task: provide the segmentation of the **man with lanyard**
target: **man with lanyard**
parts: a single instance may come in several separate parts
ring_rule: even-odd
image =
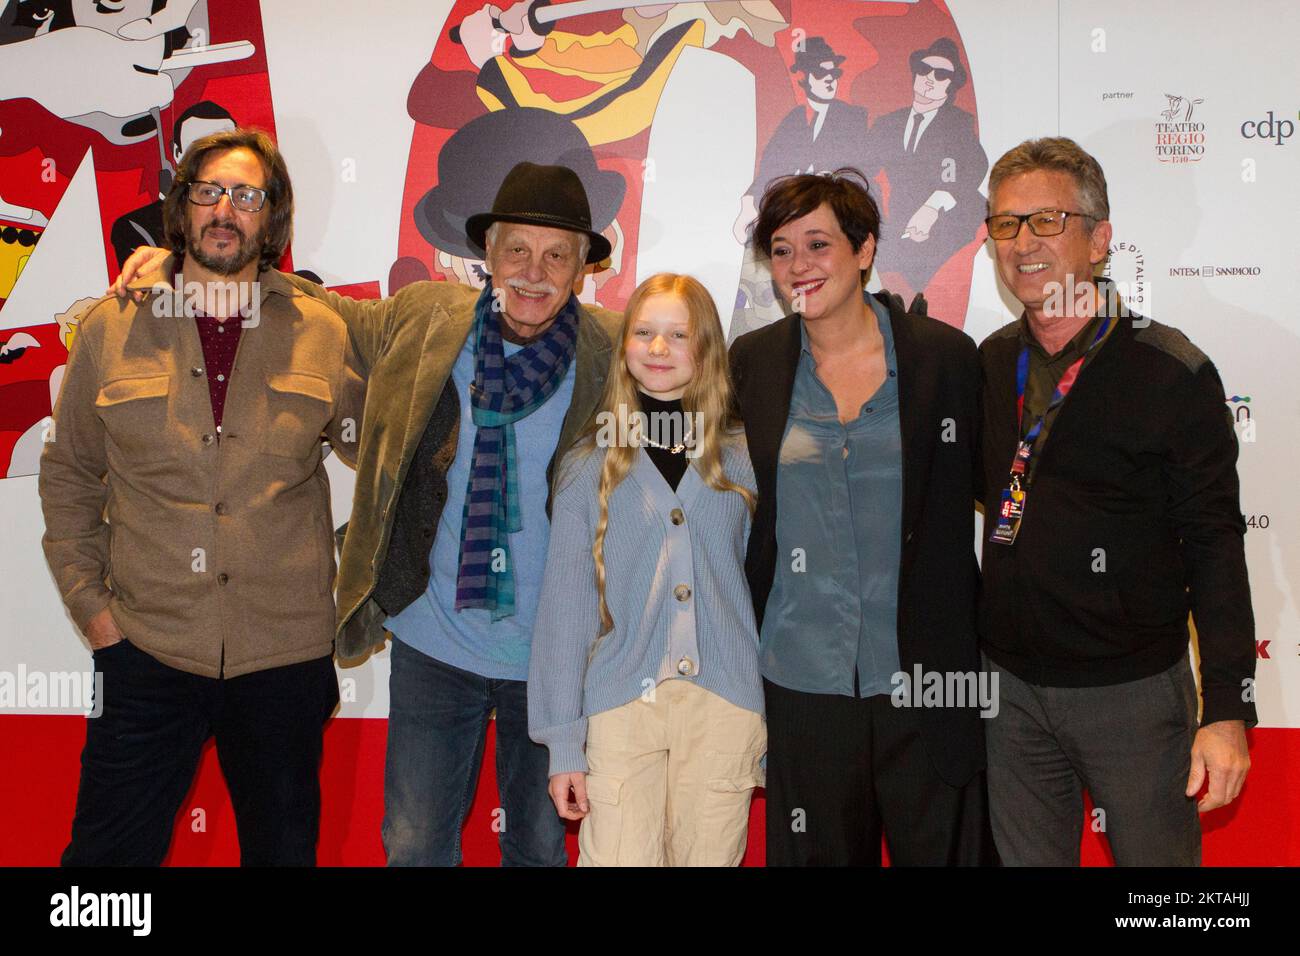
[[[999,673],[1000,709],[986,725],[991,818],[998,851],[1007,865],[1078,865],[1085,787],[1095,805],[1091,825],[1106,835],[1118,865],[1199,865],[1201,836],[1197,813],[1225,805],[1239,795],[1249,766],[1245,726],[1255,723],[1253,617],[1243,549],[1235,435],[1215,366],[1180,331],[1129,313],[1092,269],[1106,257],[1111,235],[1105,178],[1097,161],[1069,139],[1029,140],[1005,154],[991,171],[988,227],[1003,284],[1025,307],[1023,318],[992,334],[980,347],[984,374],[982,447],[986,512],[980,627],[987,668]],[[1197,626],[1203,708],[1198,730],[1196,688],[1188,657],[1188,611]]]

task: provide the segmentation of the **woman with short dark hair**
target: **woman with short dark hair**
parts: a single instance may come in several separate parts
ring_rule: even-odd
[[[732,372],[757,480],[759,502],[746,556],[746,572],[760,629],[760,657],[768,716],[767,845],[768,865],[880,865],[882,833],[895,864],[940,865],[988,863],[992,845],[988,835],[979,693],[944,693],[981,687],[975,621],[977,584],[973,526],[980,374],[976,346],[963,332],[863,291],[879,238],[880,214],[860,173],[842,169],[831,176],[797,175],[775,181],[763,198],[753,232],[754,246],[770,259],[773,281],[792,314],[736,340],[731,349]]]

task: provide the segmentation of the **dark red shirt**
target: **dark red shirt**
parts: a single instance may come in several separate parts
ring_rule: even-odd
[[[241,320],[238,316],[226,319],[219,319],[200,313],[195,318],[203,352],[214,422],[219,434],[221,427],[225,401],[242,327]]]

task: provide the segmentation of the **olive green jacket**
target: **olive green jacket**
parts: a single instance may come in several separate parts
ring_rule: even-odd
[[[387,300],[355,300],[334,294],[300,277],[289,277],[299,289],[329,304],[345,321],[369,385],[357,459],[357,476],[351,516],[342,545],[337,590],[338,628],[335,652],[343,659],[362,657],[387,638],[383,626],[386,614],[373,599],[392,537],[397,500],[419,445],[460,352],[472,328],[479,290],[457,283],[422,281],[409,285]],[[603,308],[579,309],[574,393],[556,447],[560,455],[574,443],[581,429],[595,413],[602,395],[623,315]],[[451,429],[446,453],[434,456],[444,476],[455,456],[456,429]],[[551,494],[556,489],[553,468]]]

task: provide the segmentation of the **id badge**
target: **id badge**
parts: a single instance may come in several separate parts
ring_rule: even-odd
[[[1012,464],[1011,469],[1012,473],[1018,475],[1024,475],[1028,460],[1032,450],[1032,444],[1022,440],[1018,445]]]
[[[1007,488],[1003,490],[995,524],[988,540],[993,543],[1009,545],[1014,542],[1023,516],[1026,494],[1021,488]]]

